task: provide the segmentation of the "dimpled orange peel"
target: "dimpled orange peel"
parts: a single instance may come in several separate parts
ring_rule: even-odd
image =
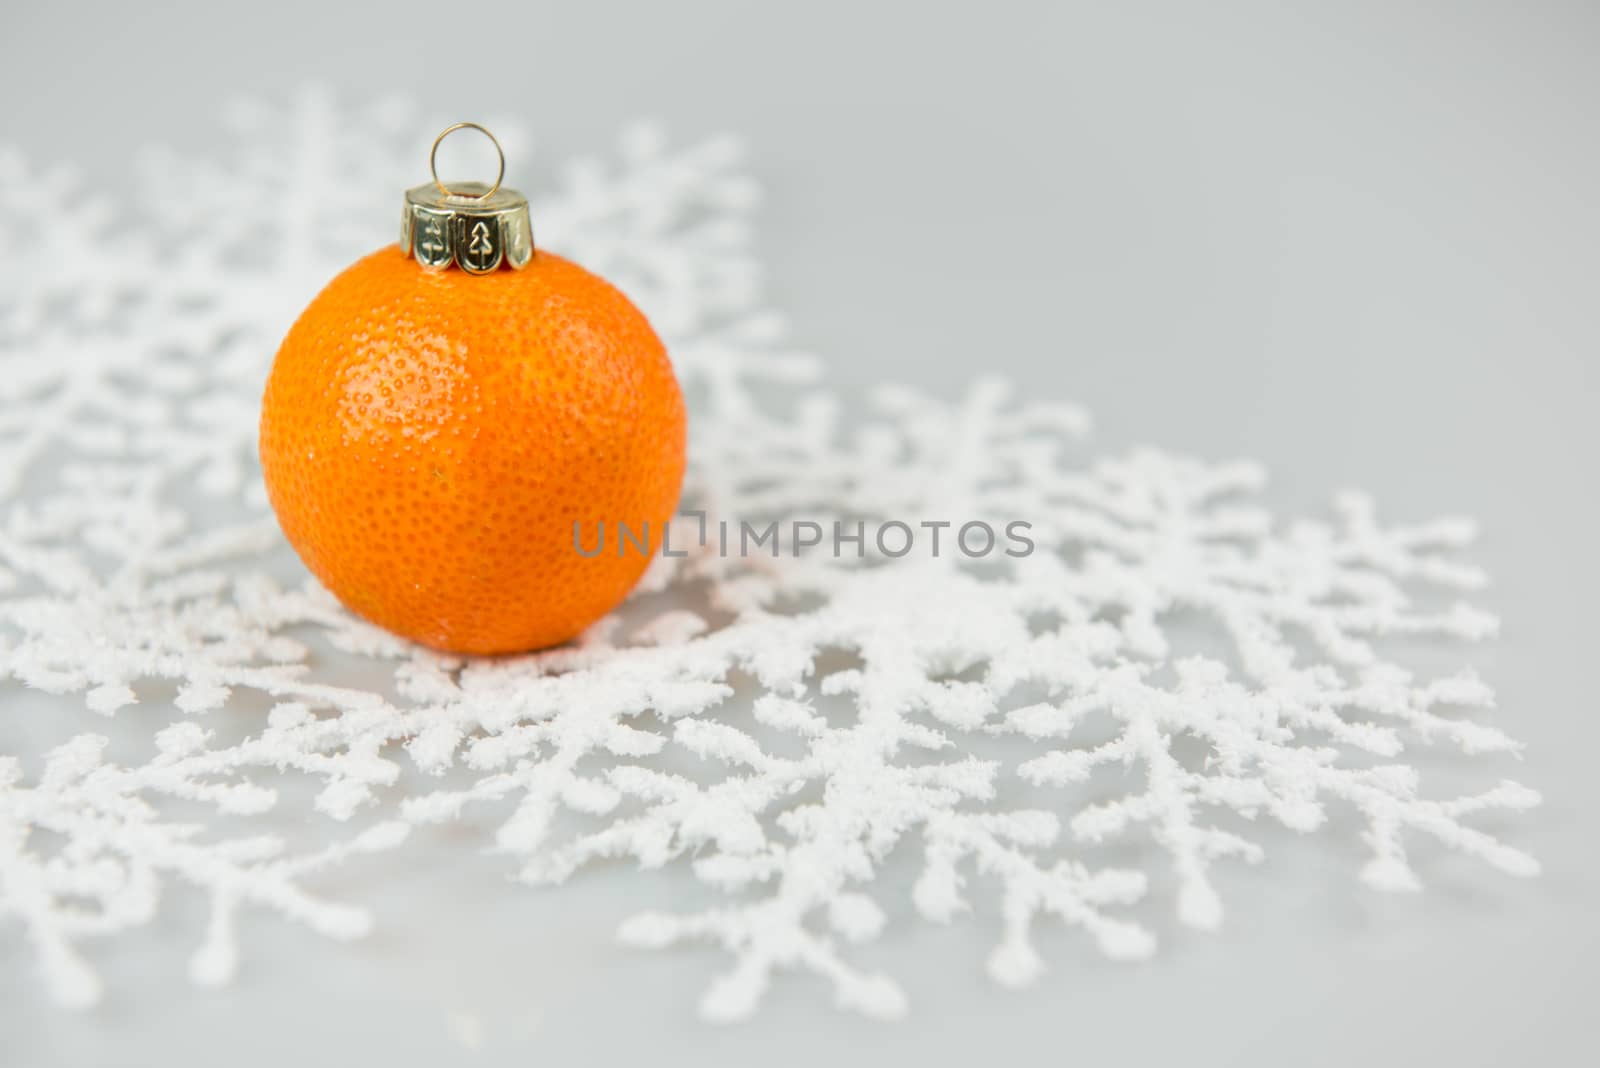
[[[260,454],[268,496],[289,541],[309,569],[350,609],[393,632],[444,651],[479,654],[533,650],[567,641],[618,604],[640,578],[677,503],[685,466],[686,413],[665,348],[641,312],[606,280],[533,245],[525,198],[498,184],[464,183],[448,188],[436,181],[408,192],[401,244],[374,252],[333,279],[292,326],[269,373],[261,413]],[[646,550],[620,538],[595,554],[596,530],[615,530],[648,531]]]

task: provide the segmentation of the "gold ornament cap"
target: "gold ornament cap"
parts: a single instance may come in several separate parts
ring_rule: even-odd
[[[495,136],[478,123],[458,122],[446,128],[434,140],[429,159],[433,182],[406,191],[399,247],[426,269],[443,270],[454,264],[470,274],[487,274],[503,266],[521,270],[535,255],[528,202],[521,193],[501,186],[505,168],[505,156]],[[461,182],[449,187],[438,178],[436,163],[438,148],[445,138],[460,129],[474,129],[485,135],[494,145],[500,164],[495,183]]]

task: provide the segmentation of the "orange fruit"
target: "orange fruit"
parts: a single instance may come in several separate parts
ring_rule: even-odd
[[[568,640],[619,603],[641,576],[675,508],[685,467],[686,419],[683,399],[664,347],[641,312],[612,285],[569,261],[540,250],[525,268],[472,276],[456,268],[429,272],[391,246],[361,259],[330,282],[292,326],[277,355],[266,386],[260,423],[260,454],[268,496],[289,541],[310,570],[351,610],[405,637],[443,650],[483,654],[536,649]],[[648,528],[648,552],[616,536],[619,521],[636,534]],[[606,550],[588,557],[574,547],[578,523],[585,552],[593,552],[602,522]]]

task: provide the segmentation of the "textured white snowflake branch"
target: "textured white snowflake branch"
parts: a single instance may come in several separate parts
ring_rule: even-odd
[[[998,565],[925,554],[694,556],[656,561],[633,601],[570,647],[519,658],[463,661],[415,648],[346,614],[294,563],[265,508],[254,461],[255,405],[276,341],[319,284],[388,234],[390,193],[412,183],[432,124],[392,100],[349,110],[312,91],[281,105],[244,103],[227,113],[241,149],[221,161],[150,152],[138,225],[108,199],[81,193],[82,210],[52,218],[0,217],[0,237],[22,248],[51,226],[49,268],[0,277],[0,679],[54,696],[0,723],[0,912],[22,926],[52,993],[77,1005],[100,996],[82,944],[150,923],[164,892],[183,885],[204,893],[212,916],[190,967],[197,982],[222,982],[234,971],[240,905],[260,906],[339,939],[367,930],[367,912],[317,895],[317,871],[366,851],[409,848],[408,829],[482,813],[523,882],[563,883],[594,863],[686,864],[707,892],[705,907],[678,915],[645,908],[621,925],[624,940],[650,948],[709,941],[732,958],[701,1004],[715,1020],[750,1014],[778,972],[812,972],[851,1010],[894,1017],[908,1006],[894,978],[860,968],[850,948],[915,915],[947,924],[992,898],[1002,926],[988,969],[1003,984],[1027,984],[1043,970],[1032,928],[1058,921],[1118,960],[1148,957],[1157,941],[1133,911],[1158,864],[1175,874],[1179,919],[1201,929],[1223,921],[1211,865],[1263,857],[1260,817],[1299,832],[1327,831],[1330,810],[1344,808],[1364,826],[1367,884],[1392,891],[1420,885],[1417,843],[1437,843],[1519,876],[1537,870],[1529,857],[1473,825],[1482,812],[1528,808],[1538,795],[1508,780],[1463,798],[1431,797],[1406,754],[1426,746],[1489,762],[1517,752],[1511,738],[1478,720],[1494,699],[1473,673],[1420,677],[1391,650],[1397,637],[1468,643],[1491,636],[1495,621],[1464,602],[1484,578],[1457,558],[1474,534],[1463,520],[1386,527],[1365,497],[1339,497],[1331,521],[1280,522],[1259,503],[1265,475],[1255,464],[1206,464],[1150,450],[1085,463],[1077,454],[1089,420],[1071,406],[1019,401],[991,381],[948,403],[899,387],[876,391],[865,417],[847,423],[815,357],[785,348],[782,321],[762,307],[749,218],[758,194],[729,142],[673,150],[649,128],[625,136],[617,165],[581,160],[534,194],[539,239],[621,283],[665,334],[694,409],[686,524],[776,520],[1030,523],[1036,552]],[[119,763],[102,735],[132,712],[166,721]],[[896,856],[919,868],[909,904],[882,891],[878,877]],[[0,149],[0,193],[37,186],[36,164]],[[316,824],[250,825],[284,810],[307,784]],[[1138,868],[1100,866],[1101,843],[1124,843]],[[341,661],[385,685],[339,683]],[[977,744],[1004,743],[1008,757],[979,758]],[[1031,808],[1004,800],[1027,786]]]

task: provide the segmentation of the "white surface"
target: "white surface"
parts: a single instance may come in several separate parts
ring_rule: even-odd
[[[1260,10],[991,16],[983,21],[810,8],[781,18],[736,7],[664,14],[510,10],[505,60],[465,78],[440,77],[465,55],[414,29],[433,7],[402,14],[257,7],[246,13],[7,11],[0,84],[9,99],[50,102],[10,113],[0,134],[34,149],[92,160],[104,180],[161,115],[179,145],[205,146],[215,88],[282,89],[312,74],[353,90],[433,87],[443,111],[477,113],[486,94],[547,116],[551,149],[591,148],[644,108],[687,135],[729,127],[746,138],[771,192],[764,243],[777,303],[846,380],[906,379],[951,392],[979,371],[1003,370],[1041,396],[1072,397],[1096,412],[1103,447],[1147,440],[1216,457],[1249,454],[1270,461],[1286,509],[1314,508],[1344,484],[1369,488],[1401,519],[1459,510],[1482,518],[1489,536],[1476,556],[1499,581],[1486,602],[1507,620],[1503,637],[1472,656],[1501,693],[1502,724],[1530,746],[1516,777],[1545,791],[1548,804],[1513,828],[1513,840],[1546,863],[1544,878],[1525,884],[1437,857],[1422,898],[1376,897],[1353,880],[1355,858],[1321,842],[1276,841],[1265,871],[1221,873],[1232,912],[1215,936],[1162,928],[1165,956],[1137,969],[1097,961],[1068,935],[1046,936],[1051,975],[1023,995],[991,988],[978,966],[994,934],[981,923],[932,934],[909,925],[887,936],[916,1006],[912,1024],[895,1029],[825,1011],[807,982],[784,983],[753,1025],[710,1030],[688,1011],[719,960],[715,953],[642,954],[613,944],[614,921],[633,907],[636,875],[597,871],[555,897],[505,892],[494,860],[454,849],[450,868],[376,864],[349,875],[351,895],[376,903],[383,928],[355,951],[270,922],[250,928],[247,970],[234,990],[199,994],[183,978],[193,919],[172,908],[146,941],[115,946],[102,959],[117,996],[90,1017],[47,1008],[25,967],[0,970],[0,1051],[6,1064],[280,1063],[317,1043],[346,1056],[397,1063],[540,1057],[581,1065],[654,1055],[710,1063],[848,1061],[890,1052],[950,1064],[998,1053],[1231,1063],[1575,1061],[1595,978],[1594,721],[1584,677],[1595,587],[1594,406],[1600,153],[1584,110],[1600,85],[1589,63],[1600,29],[1582,6],[1397,15],[1382,6],[1302,14]]]

